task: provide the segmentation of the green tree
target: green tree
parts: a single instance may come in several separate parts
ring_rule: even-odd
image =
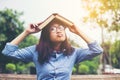
[[[90,22],[93,27],[95,24],[101,27],[102,35],[101,34],[102,38],[102,40],[104,44],[104,39],[103,35],[105,35],[103,31],[104,31],[104,27],[105,28],[110,32],[116,31],[116,33],[117,31],[116,36],[112,36],[112,37],[116,37],[116,40],[118,36],[119,38],[120,23],[120,12],[119,14],[120,8],[120,1],[118,0],[82,0],[83,4],[83,8],[87,11],[88,15],[84,16],[83,21],[84,22]],[[109,15],[110,17],[107,16]],[[93,26],[92,24],[93,22]]]
[[[105,47],[107,46],[105,43],[104,38],[105,40],[104,35],[105,35],[104,32],[106,28],[109,33],[114,31],[117,33],[113,35],[116,35],[111,37],[113,38],[114,37],[115,39],[119,39],[119,37],[120,33],[119,35],[120,27],[120,12],[119,14],[120,8],[120,1],[118,0],[82,0],[83,4],[83,8],[86,9],[86,10],[88,14],[88,15],[84,17],[83,22],[84,22],[88,23],[86,22],[95,23],[91,26],[95,26],[93,25],[95,24],[101,27],[101,29],[102,35],[101,33],[102,39],[102,44],[104,51],[101,59],[101,63],[106,64],[104,60],[104,58],[107,58],[104,56],[109,55],[109,49]],[[106,17],[109,15],[111,17]],[[108,59],[110,56],[107,56]]]
[[[16,68],[15,64],[11,63],[8,63],[7,65],[6,63],[6,67],[7,73],[14,73],[16,69]]]
[[[85,61],[75,65],[73,69],[73,74],[97,74],[97,72],[99,65],[99,57],[100,56],[96,57],[90,60]]]
[[[19,47],[22,48],[29,46],[34,45],[38,43],[38,39],[34,36],[32,35],[30,35],[26,37],[23,41],[23,42],[20,43]]]
[[[112,61],[112,65],[117,68],[120,68],[120,40],[117,40],[116,42],[111,45],[113,46],[111,46],[109,51],[111,56]]]
[[[89,71],[89,67],[83,64],[79,66],[79,71],[77,71],[81,74],[87,74]]]
[[[5,10],[1,10],[0,13],[0,51],[2,51],[5,46],[6,43],[9,42],[19,35],[24,29],[23,24],[24,26],[24,21],[18,20],[21,18],[19,17],[23,15],[23,13],[21,12],[14,11],[11,9],[3,9]],[[26,37],[23,42],[19,45],[20,47],[21,48],[29,46],[37,43],[38,42],[37,38],[31,35],[27,37]],[[2,68],[3,71],[4,69],[3,73],[4,71],[5,73],[5,65],[10,62],[11,64],[11,62],[16,64],[18,61],[13,60],[1,54],[0,55],[0,64]]]
[[[73,66],[72,73],[72,74],[76,74],[76,70],[78,70],[74,67]]]
[[[24,22],[20,21],[19,19],[22,14],[23,13],[19,13],[16,11],[14,11],[10,9],[4,9],[6,10],[1,10],[0,13],[0,54],[3,49],[7,41],[8,42],[9,42],[19,34],[23,31],[24,28],[23,27]],[[12,61],[8,58],[7,58],[1,54],[0,55],[0,66],[1,64],[3,66],[3,70],[6,70],[4,68],[6,67],[4,67],[6,63],[11,62]]]
[[[86,61],[79,64],[82,65],[86,65],[88,68],[89,69],[88,72],[84,72],[87,74],[97,74],[97,70],[99,65],[99,57],[100,56],[96,57],[88,61]]]

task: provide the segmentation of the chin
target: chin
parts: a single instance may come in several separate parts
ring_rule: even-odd
[[[66,40],[64,39],[60,39],[62,40],[56,40],[56,42],[62,42]]]
[[[54,42],[64,42],[65,40],[65,38],[55,38],[50,41]]]
[[[62,41],[58,41],[60,42],[64,42],[66,40],[60,40]]]

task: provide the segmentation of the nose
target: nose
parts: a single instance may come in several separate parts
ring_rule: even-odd
[[[62,29],[61,31],[58,27],[56,30],[56,32],[62,32]]]

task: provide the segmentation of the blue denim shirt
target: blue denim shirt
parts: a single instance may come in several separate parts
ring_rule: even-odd
[[[63,55],[63,53],[62,52],[58,54],[55,52],[54,51],[50,57],[50,58],[49,62],[44,63],[43,65],[39,64],[38,59],[38,52],[36,50],[36,45],[35,45],[21,49],[19,49],[17,45],[13,45],[9,43],[7,43],[3,51],[2,52],[4,55],[12,57],[19,59],[23,61],[33,61],[36,67],[37,76],[37,80],[70,80],[72,72],[73,67],[76,63],[80,63],[82,61],[90,59],[98,55],[103,51],[101,47],[95,42],[91,42],[93,43],[88,44],[88,48],[87,49],[79,48],[75,48],[75,49],[72,55],[68,56]]]

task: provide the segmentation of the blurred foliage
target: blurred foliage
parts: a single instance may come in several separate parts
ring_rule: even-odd
[[[104,48],[104,52],[103,56],[104,58],[102,60],[103,64],[111,64],[111,60],[110,62],[111,58],[109,52],[111,46],[112,46],[110,41],[106,42],[105,41],[103,45],[102,43],[103,50]],[[104,61],[105,61],[105,62],[104,63]]]
[[[35,67],[34,63],[32,62],[27,63],[19,62],[17,63],[16,64],[16,73],[19,74],[30,74],[30,67]]]
[[[72,74],[75,74],[77,71],[78,70],[74,67],[73,66]]]
[[[110,48],[109,52],[110,52],[111,57],[112,61],[112,65],[117,68],[120,68],[120,40],[118,40],[114,42]]]
[[[111,62],[114,67],[120,68],[120,57],[119,59],[120,55],[120,48],[119,44],[120,45],[119,41],[120,37],[119,34],[120,36],[120,0],[82,0],[82,5],[85,10],[86,10],[86,14],[83,19],[83,22],[86,23],[91,23],[92,28],[93,27],[97,26],[101,27],[101,29],[102,35],[101,33],[102,41],[102,46],[104,50],[101,60],[103,65],[107,64],[111,65]],[[108,39],[105,37],[103,37],[107,34],[104,34],[105,29],[106,30],[108,31],[105,31],[113,37],[110,37],[110,39]],[[105,43],[105,38],[107,39]],[[111,40],[115,39],[114,40],[114,41]]]
[[[20,34],[23,30],[24,29],[23,26],[24,22],[23,22],[19,20],[20,16],[24,13],[19,13],[16,11],[11,10],[13,9],[5,9],[1,11],[0,12],[0,54],[3,49],[6,43],[9,42],[17,36],[19,35],[17,34]],[[6,59],[3,55],[0,55],[0,60],[1,58],[0,63],[3,63],[4,61],[4,63],[12,61],[10,59]]]
[[[20,21],[20,16],[24,15],[23,14],[22,12],[13,11],[12,9],[3,9],[5,10],[1,10],[0,13],[0,51],[2,51],[5,46],[6,43],[11,41],[21,33],[24,29],[23,24],[24,26],[24,21]],[[3,71],[1,72],[6,72],[5,65],[8,63],[12,63],[16,64],[16,70],[20,71],[20,70],[25,72],[27,69],[24,68],[30,63],[27,63],[26,65],[23,63],[19,63],[19,61],[14,60],[1,54],[0,55],[0,64],[2,68]],[[20,45],[19,44],[20,48],[26,47],[28,46],[37,44],[38,40],[35,36],[29,35],[29,36],[25,38],[21,44]]]
[[[79,66],[78,72],[81,74],[87,74],[89,71],[89,67],[83,64]]]
[[[84,61],[80,63],[75,65],[73,69],[73,74],[97,74],[97,70],[99,66],[99,56],[96,57],[90,60]]]
[[[24,41],[20,43],[19,47],[22,48],[33,45],[36,45],[38,43],[38,39],[34,36],[33,35],[29,35],[28,37],[27,35],[27,38],[23,40]]]
[[[1,36],[0,34],[1,39],[0,40],[0,44],[2,44],[2,42],[6,42],[7,40],[7,42],[12,40],[13,38],[14,37],[15,37],[20,33],[23,31],[23,26],[24,22],[21,22],[18,20],[20,15],[22,15],[22,13],[19,13],[10,9],[6,9],[2,11],[0,11],[0,29],[1,27],[0,32]]]
[[[7,63],[9,64],[6,64],[6,69],[8,72],[9,73],[14,73],[16,69],[16,68],[15,64],[11,63]]]
[[[119,13],[120,9],[120,1],[118,0],[82,0],[83,5],[82,3],[83,8],[87,11],[88,14],[85,16],[84,17],[83,22],[92,22],[92,23],[96,22],[100,27],[104,27],[108,29],[108,31],[116,31],[116,32],[120,30],[120,11]],[[109,15],[110,17],[107,16]],[[110,20],[111,18],[111,22]]]
[[[71,44],[73,44],[71,45],[75,47],[79,47],[81,46],[74,41],[75,40],[68,39],[70,43]]]

